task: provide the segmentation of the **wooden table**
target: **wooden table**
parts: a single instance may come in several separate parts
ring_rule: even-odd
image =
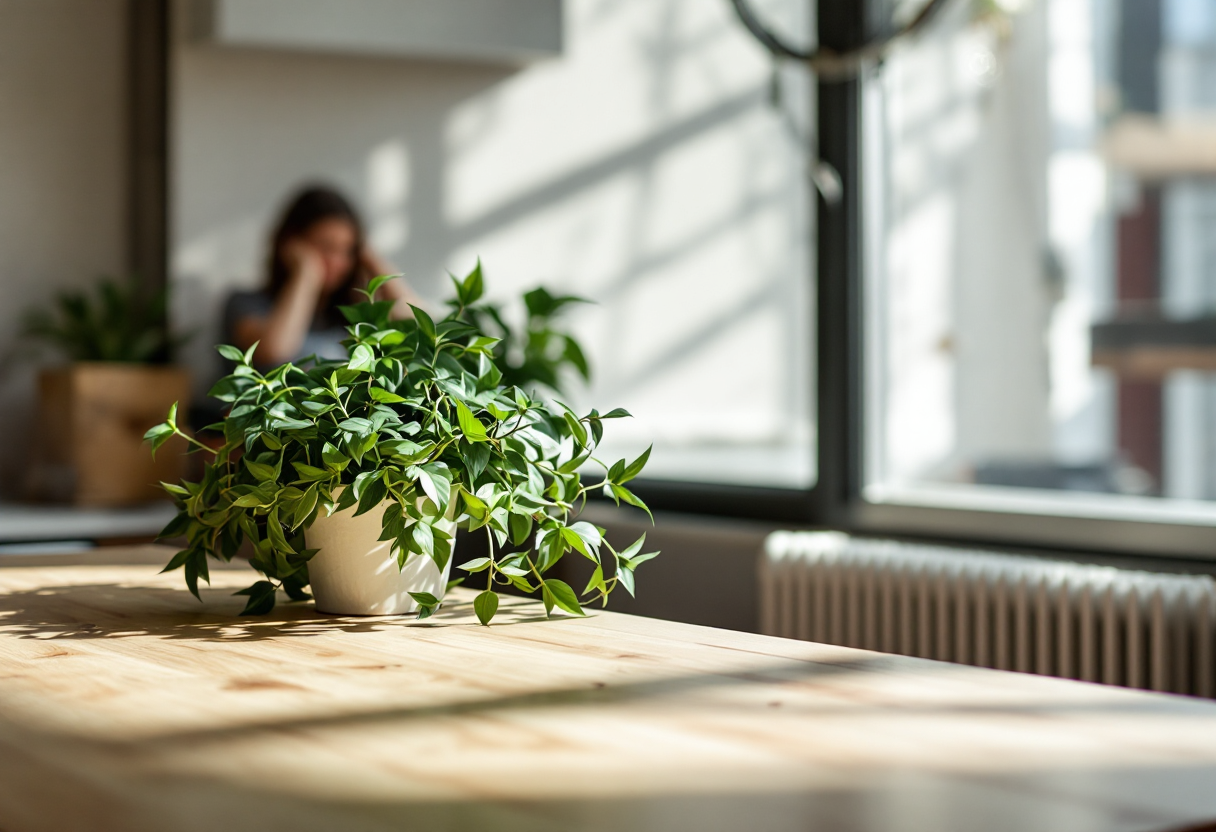
[[[150,548],[75,555],[0,558],[0,830],[94,830],[529,830],[1134,830],[1172,830],[1216,818],[1216,704],[612,614],[546,622],[533,602],[505,600],[501,624],[475,626],[467,592],[431,621],[326,617],[306,605],[283,606],[264,619],[241,619],[231,591],[249,580],[247,571],[217,570],[201,605],[182,589],[179,575],[157,576],[168,550]]]

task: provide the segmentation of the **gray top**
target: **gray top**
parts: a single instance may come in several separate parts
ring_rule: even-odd
[[[349,336],[339,315],[324,310],[315,317],[305,338],[298,355],[292,357],[293,361],[314,354],[324,359],[341,360],[347,358],[347,352],[340,342]],[[272,313],[274,303],[273,298],[266,291],[237,291],[230,296],[225,307],[223,321],[224,343],[234,343],[236,326],[239,321],[246,318],[266,318]]]

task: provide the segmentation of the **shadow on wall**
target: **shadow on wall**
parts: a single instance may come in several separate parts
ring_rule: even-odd
[[[202,385],[214,372],[217,311],[230,291],[260,284],[264,239],[278,201],[302,181],[324,179],[349,192],[366,211],[371,240],[431,302],[447,293],[445,270],[467,268],[479,254],[487,265],[495,298],[512,297],[538,283],[598,300],[601,307],[579,314],[597,378],[589,399],[627,407],[640,417],[614,434],[635,453],[656,440],[655,471],[664,466],[663,446],[768,448],[774,460],[807,456],[781,453],[791,440],[809,445],[809,280],[809,203],[802,145],[766,103],[772,66],[731,17],[728,5],[680,0],[567,3],[567,55],[522,70],[464,64],[218,49],[181,42],[176,54],[175,315],[179,327],[202,329],[189,359]],[[793,85],[788,97],[805,116],[806,88]]]

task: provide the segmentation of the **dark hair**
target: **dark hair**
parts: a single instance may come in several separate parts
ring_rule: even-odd
[[[334,189],[323,185],[310,185],[298,192],[287,205],[273,234],[269,258],[269,272],[268,291],[272,297],[277,297],[285,286],[290,274],[281,254],[283,246],[288,240],[306,233],[316,223],[331,219],[340,219],[349,222],[355,230],[356,249],[362,249],[364,238],[362,222],[352,205],[343,195]],[[365,281],[369,276],[364,274],[356,251],[351,270],[338,290],[331,293],[329,305],[334,307],[347,301],[346,297],[354,284],[361,279]]]

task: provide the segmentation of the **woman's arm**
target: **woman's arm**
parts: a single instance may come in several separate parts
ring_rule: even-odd
[[[248,317],[238,320],[234,326],[234,334],[239,348],[246,349],[254,343],[260,342],[254,357],[256,365],[275,366],[292,360],[298,355],[311,326],[324,280],[323,266],[319,256],[305,243],[292,243],[285,253],[290,269],[290,275],[286,285],[275,302],[270,314],[264,317]]]

